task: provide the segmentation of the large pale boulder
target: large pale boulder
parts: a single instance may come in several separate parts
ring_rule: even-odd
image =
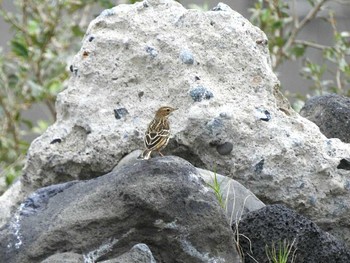
[[[174,0],[149,0],[131,5],[121,5],[105,11],[91,23],[82,42],[82,47],[70,67],[72,74],[68,89],[59,94],[57,101],[57,121],[39,138],[33,142],[30,148],[23,183],[29,190],[54,183],[102,175],[112,169],[123,156],[135,149],[141,149],[143,134],[157,107],[168,105],[179,108],[170,119],[173,135],[168,148],[169,152],[183,157],[198,167],[205,168],[235,178],[251,190],[264,202],[285,203],[304,214],[323,227],[344,239],[350,237],[350,171],[339,166],[342,160],[350,157],[350,146],[337,139],[328,139],[321,134],[317,126],[294,112],[279,91],[279,82],[271,68],[266,35],[247,20],[224,4],[220,4],[211,11],[187,10]]]

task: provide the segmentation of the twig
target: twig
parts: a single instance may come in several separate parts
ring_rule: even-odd
[[[293,0],[292,3],[292,14],[294,23],[294,27],[298,27],[299,25],[299,19],[296,13],[296,3],[295,1],[297,0]]]
[[[328,0],[320,0],[308,13],[300,23],[296,26],[294,25],[293,29],[292,29],[289,37],[282,49],[282,55],[287,56],[288,51],[295,41],[295,39],[302,28],[312,20],[317,14],[326,1],[330,1]],[[274,68],[275,68],[280,64],[282,56],[280,56],[276,61]]]
[[[294,43],[297,44],[303,45],[317,49],[323,50],[329,48],[328,46],[323,45],[316,43],[308,41],[302,40],[295,40]]]
[[[342,88],[341,77],[341,73],[339,67],[338,67],[336,71],[336,81],[338,90],[340,90],[341,92]]]

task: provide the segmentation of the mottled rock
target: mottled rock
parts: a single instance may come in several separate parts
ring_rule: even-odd
[[[274,244],[276,250],[284,242],[291,244],[294,242],[290,259],[295,250],[296,263],[318,263],[322,262],[333,263],[346,263],[350,262],[350,252],[342,242],[338,240],[328,233],[320,229],[315,223],[303,216],[298,214],[282,205],[269,205],[256,211],[245,214],[239,222],[238,229],[239,233],[248,238],[240,238],[240,244],[245,254],[245,263],[269,263],[268,259],[266,255],[266,245],[270,250]],[[255,260],[247,255],[250,254]]]
[[[130,112],[126,111],[128,110],[124,108],[119,108],[114,110],[115,117],[116,119],[120,119],[125,116]]]
[[[321,133],[316,125],[294,112],[287,101],[279,91],[279,82],[272,69],[267,45],[263,44],[266,37],[264,33],[226,5],[220,4],[212,11],[187,10],[177,2],[168,0],[149,0],[131,5],[121,5],[104,12],[91,23],[82,42],[82,47],[73,60],[73,72],[67,89],[59,94],[57,100],[57,121],[40,137],[33,142],[29,150],[23,183],[29,190],[54,183],[100,176],[113,169],[122,157],[136,149],[143,149],[143,134],[154,113],[160,106],[169,105],[180,109],[169,118],[173,135],[165,152],[175,154],[187,159],[196,166],[210,170],[215,165],[218,173],[235,178],[255,194],[265,203],[283,202],[309,217],[324,228],[346,240],[350,237],[350,211],[349,170],[340,168],[350,156],[350,146],[337,139],[328,139]],[[195,59],[194,64],[185,64],[179,57],[181,50],[190,50]],[[222,156],[216,146],[230,142],[234,148]],[[119,119],[115,118],[114,109],[125,108],[130,113]],[[62,140],[58,143],[49,143],[58,138]],[[89,41],[90,36],[94,36],[93,41]],[[85,51],[90,55],[83,57]]]
[[[83,260],[83,256],[79,254],[68,252],[64,253],[61,253],[55,254],[40,262],[43,263],[79,263],[83,262],[86,263]]]
[[[103,261],[100,262],[103,263],[156,263],[151,251],[147,245],[145,244],[137,244],[131,248],[131,250],[125,253],[117,258],[109,260]]]
[[[258,210],[266,205],[261,201],[250,191],[238,182],[229,177],[200,168],[196,168],[198,172],[200,177],[203,179],[207,186],[214,184],[215,177],[220,187],[220,191],[222,198],[224,202],[224,209],[229,220],[231,222],[235,220],[236,221],[244,214],[253,211]],[[126,166],[132,166],[138,162],[137,157],[140,155],[142,151],[136,150],[123,158],[113,170],[116,171]]]
[[[0,229],[7,222],[15,210],[18,205],[22,201],[25,196],[25,194],[22,190],[22,184],[20,180],[18,180],[12,184],[7,190],[5,193],[0,196]]]
[[[238,221],[244,214],[257,210],[265,206],[265,204],[256,197],[253,193],[238,182],[226,176],[221,175],[204,169],[197,168],[200,176],[205,181],[207,185],[214,185],[215,176],[220,187],[220,191],[222,198],[224,202],[224,208],[228,217],[230,222]]]
[[[135,243],[146,243],[151,253],[144,251],[143,255],[151,260],[151,254],[157,262],[228,262],[239,263],[240,260],[234,246],[233,235],[224,210],[220,207],[213,191],[204,183],[195,167],[186,161],[178,157],[167,156],[162,158],[154,158],[150,160],[137,160],[131,165],[124,165],[110,173],[91,180],[70,182],[41,188],[30,196],[20,207],[9,223],[0,230],[0,259],[7,263],[34,263],[62,258],[62,251],[76,254],[78,250],[86,262],[126,262],[115,260],[125,258],[136,250],[145,249],[145,246],[134,247]]]
[[[206,88],[202,86],[196,86],[190,90],[190,95],[194,102],[200,102],[203,100],[208,100],[212,98],[213,97],[213,93],[209,90]]]
[[[303,108],[301,109],[300,114],[304,117],[315,123],[320,129],[323,134],[329,138],[338,138],[344,142],[350,143],[350,98],[336,94],[327,94],[329,95],[316,96],[311,98],[307,100]]]

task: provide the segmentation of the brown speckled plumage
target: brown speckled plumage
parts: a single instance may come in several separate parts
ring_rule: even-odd
[[[171,113],[177,109],[170,107],[166,106],[158,109],[153,120],[150,123],[145,134],[144,141],[146,149],[144,151],[141,155],[143,159],[149,159],[153,151],[157,151],[161,156],[163,156],[160,151],[165,148],[168,143],[170,134],[170,128],[168,118]]]

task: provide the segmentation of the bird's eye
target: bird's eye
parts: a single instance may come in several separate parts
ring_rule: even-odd
[[[168,107],[167,112],[170,112],[170,109]]]

